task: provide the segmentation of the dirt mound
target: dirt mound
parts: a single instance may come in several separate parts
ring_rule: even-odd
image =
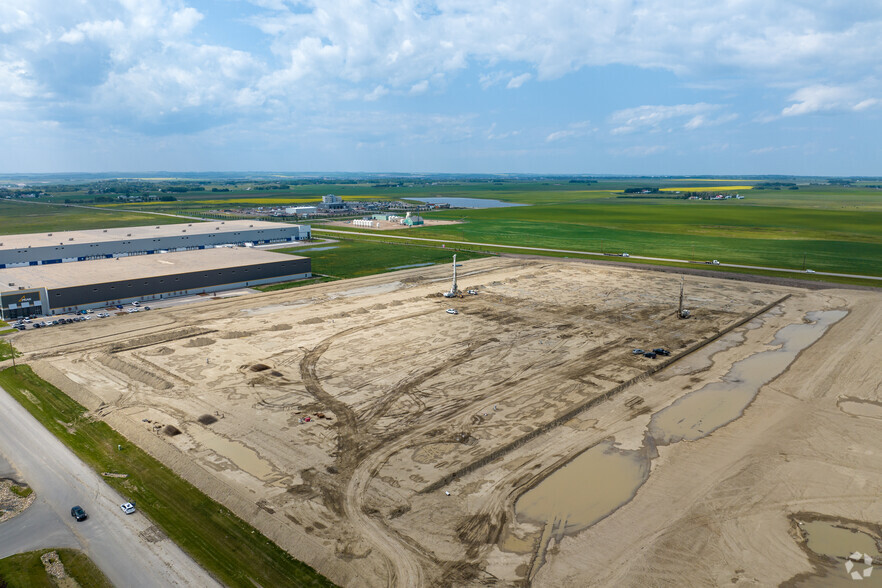
[[[167,390],[173,388],[174,384],[164,379],[152,372],[135,365],[131,364],[117,356],[106,354],[99,354],[94,358],[100,363],[114,371],[124,375],[131,379],[142,383],[152,388],[159,390]]]
[[[253,372],[261,372],[270,369],[270,367],[266,365],[261,363],[257,363],[250,366],[249,370]]]
[[[182,346],[190,348],[201,347],[211,345],[216,341],[210,338],[204,337],[200,337],[189,341]]]
[[[217,336],[221,339],[233,339],[244,338],[252,335],[253,333],[246,331],[231,331],[229,332],[223,332]]]
[[[196,327],[189,327],[187,328],[177,329],[165,332],[136,337],[111,345],[108,349],[108,353],[118,353],[122,351],[130,350],[154,345],[213,332],[213,331]]]
[[[311,317],[313,318],[306,319],[300,322],[299,324],[304,325],[319,324],[323,322],[323,319],[318,317]],[[275,330],[280,330],[278,329],[272,329]]]
[[[197,418],[198,422],[206,426],[217,422],[218,419],[214,416],[209,414],[204,414]]]
[[[165,356],[174,354],[174,349],[167,347],[163,346],[145,353],[146,355],[157,356]]]
[[[275,324],[267,330],[272,331],[281,331],[288,330],[292,329],[292,326],[288,324]],[[302,321],[301,324],[312,324],[305,322],[307,321]],[[318,322],[321,322],[320,318]]]
[[[166,425],[163,429],[163,433],[168,436],[176,436],[181,434],[181,431],[173,425]]]

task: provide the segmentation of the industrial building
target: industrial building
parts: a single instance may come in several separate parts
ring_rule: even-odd
[[[313,215],[318,213],[318,208],[315,206],[298,206],[296,207],[289,207],[285,208],[285,214],[290,215],[295,215],[304,216]]]
[[[311,228],[307,225],[243,220],[225,221],[197,222],[186,224],[162,225],[0,236],[0,269],[17,267],[93,260],[99,259],[203,249],[224,245],[256,245],[297,241],[311,238]]]
[[[163,299],[174,296],[201,294],[211,292],[311,277],[311,259],[242,247],[227,247],[152,255],[129,256],[62,264],[47,264],[0,269],[0,306],[5,319],[76,312],[86,309]]]

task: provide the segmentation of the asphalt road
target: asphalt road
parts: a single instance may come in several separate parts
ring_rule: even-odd
[[[77,547],[85,552],[116,586],[132,587],[183,586],[203,587],[221,586],[176,545],[162,534],[142,514],[124,515],[118,506],[127,500],[118,494],[35,419],[4,390],[0,387],[0,452],[17,472],[15,476],[30,485],[38,495],[34,504],[20,515],[0,525],[0,557],[48,546]],[[90,517],[79,524],[70,516],[70,507],[81,504]]]
[[[539,252],[547,252],[596,256],[608,259],[622,257],[608,255],[598,252],[532,247],[473,242],[423,238],[409,236],[393,235],[388,232],[378,233],[369,233],[319,228],[313,226],[312,232],[348,234],[429,242],[471,246],[490,247]],[[717,264],[705,264],[687,260],[630,255],[628,259],[634,260],[670,262],[687,264],[705,269],[713,269],[723,267],[753,270],[759,270],[781,272],[813,276],[828,276],[882,281],[882,276],[873,276],[816,271],[810,273],[803,270],[723,263]]]

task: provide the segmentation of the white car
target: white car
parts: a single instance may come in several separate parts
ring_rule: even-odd
[[[816,273],[815,270],[810,269],[806,269],[805,272],[806,273]]]
[[[121,510],[127,515],[132,514],[136,511],[134,503],[128,502],[120,505]]]
[[[458,311],[455,309],[451,308],[446,310],[447,313],[450,314],[454,315],[458,314]]]

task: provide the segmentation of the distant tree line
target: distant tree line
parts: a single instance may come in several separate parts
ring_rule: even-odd
[[[795,183],[781,182],[762,182],[757,184],[752,188],[755,190],[780,190],[784,188],[791,190],[798,190],[799,188]]]

